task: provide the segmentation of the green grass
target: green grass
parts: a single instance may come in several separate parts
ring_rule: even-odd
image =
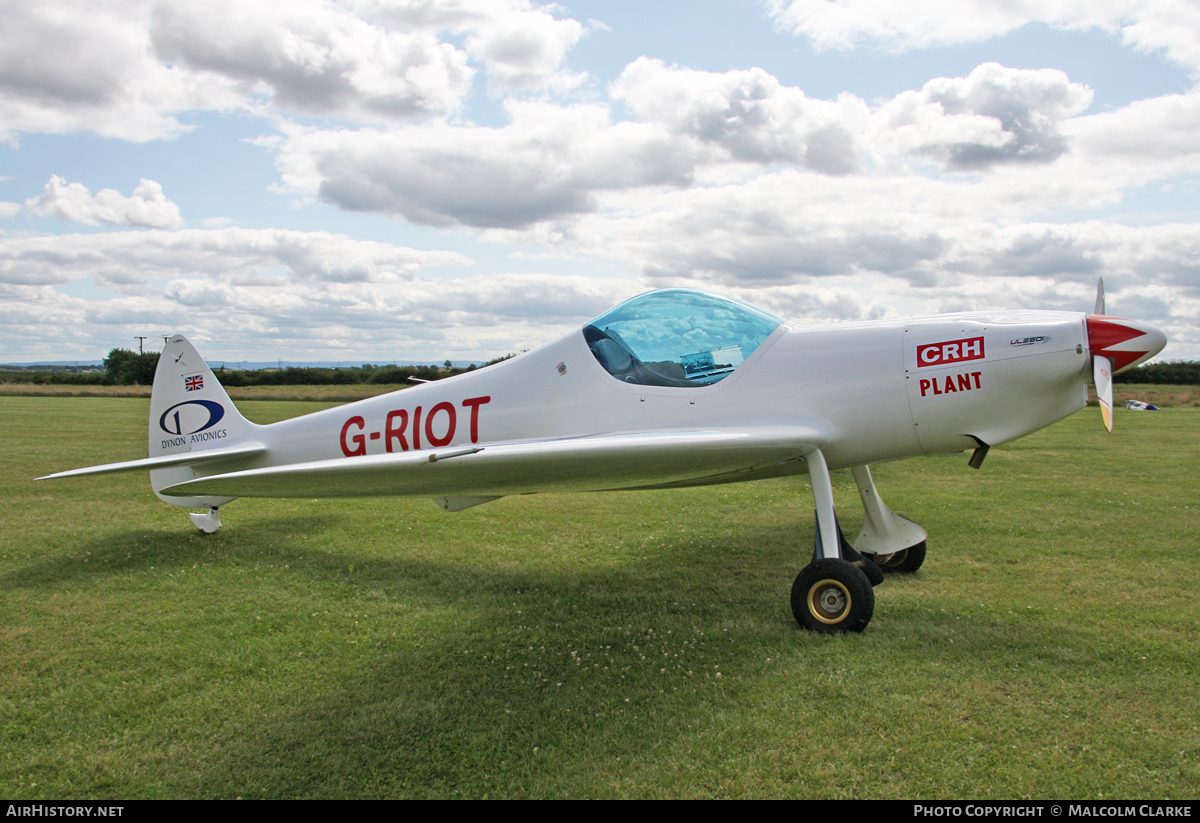
[[[786,602],[792,580],[813,550],[812,501],[805,478],[677,491],[516,497],[449,515],[427,500],[239,501],[223,509],[224,530],[202,537],[177,510],[155,500],[141,474],[34,484],[41,473],[144,455],[146,399],[0,397],[0,494],[0,795],[15,799],[181,797],[609,797],[1194,798],[1200,791],[1200,721],[1196,535],[1200,529],[1200,411],[1117,412],[1115,436],[1103,432],[1095,408],[991,453],[980,473],[967,468],[965,453],[879,465],[877,482],[888,504],[918,521],[931,533],[929,558],[920,573],[879,587],[873,624],[859,637],[814,636],[797,629]],[[849,472],[837,472],[834,484],[844,527],[853,536],[863,519]],[[241,405],[257,423],[311,411],[328,404],[255,402]]]

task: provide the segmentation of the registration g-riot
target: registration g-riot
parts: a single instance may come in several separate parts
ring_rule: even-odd
[[[667,289],[636,296],[554,342],[490,367],[270,425],[256,425],[243,418],[197,350],[181,334],[168,338],[152,387],[147,459],[61,472],[51,478],[148,469],[154,493],[166,503],[196,510],[189,517],[205,533],[221,528],[217,510],[239,497],[429,496],[451,513],[509,496],[545,492],[667,489],[809,474],[816,510],[816,550],[792,586],[791,607],[800,626],[819,632],[862,631],[875,611],[874,587],[889,573],[913,573],[926,557],[926,531],[887,507],[871,479],[870,464],[931,453],[971,451],[970,465],[978,469],[989,449],[1041,429],[1083,408],[1094,381],[1106,427],[1112,431],[1112,374],[1140,364],[1164,348],[1165,335],[1149,325],[1105,315],[1102,288],[1094,313],[1051,311],[990,311],[830,325],[799,325],[739,300],[694,289]],[[865,509],[865,526],[851,545],[839,529],[829,476],[834,469],[851,469]]]

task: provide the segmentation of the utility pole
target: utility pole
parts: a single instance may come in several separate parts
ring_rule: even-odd
[[[144,354],[143,345],[143,341],[148,338],[144,336],[137,336],[133,339],[139,339],[139,354]]]

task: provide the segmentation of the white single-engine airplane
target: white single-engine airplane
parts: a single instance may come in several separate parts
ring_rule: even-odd
[[[1130,368],[1160,352],[1167,339],[1151,326],[1104,315],[1102,289],[1095,312],[996,311],[829,325],[796,325],[747,303],[708,292],[670,288],[634,297],[559,340],[484,369],[266,426],[242,418],[206,363],[183,335],[172,336],[159,360],[152,390],[148,458],[51,474],[52,478],[149,469],[155,495],[172,505],[209,510],[188,515],[204,533],[221,528],[217,508],[239,497],[433,496],[446,511],[458,511],[505,496],[540,492],[660,489],[736,482],[809,473],[815,501],[817,529],[814,557],[795,580],[790,602],[800,625],[821,632],[862,631],[874,612],[873,586],[888,572],[913,572],[925,560],[926,531],[885,506],[872,481],[869,464],[923,454],[974,450],[969,464],[978,469],[988,449],[1048,426],[1086,405],[1088,378],[1095,380],[1106,426],[1112,431],[1112,373]],[[830,469],[851,468],[865,508],[865,524],[852,547],[841,534],[834,510]]]

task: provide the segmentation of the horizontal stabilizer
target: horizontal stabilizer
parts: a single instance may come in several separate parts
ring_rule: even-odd
[[[498,496],[536,492],[613,490],[658,483],[693,480],[784,463],[810,452],[823,439],[811,428],[780,426],[725,430],[637,433],[496,444],[466,451],[455,447],[325,460],[212,475],[160,489],[165,496],[214,495],[236,497],[287,497],[300,498],[370,496]]]
[[[60,472],[38,478],[39,480],[136,471],[145,471],[176,466],[196,466],[236,458],[240,458],[265,451],[265,445],[249,442],[235,446],[169,455],[101,465]]]

